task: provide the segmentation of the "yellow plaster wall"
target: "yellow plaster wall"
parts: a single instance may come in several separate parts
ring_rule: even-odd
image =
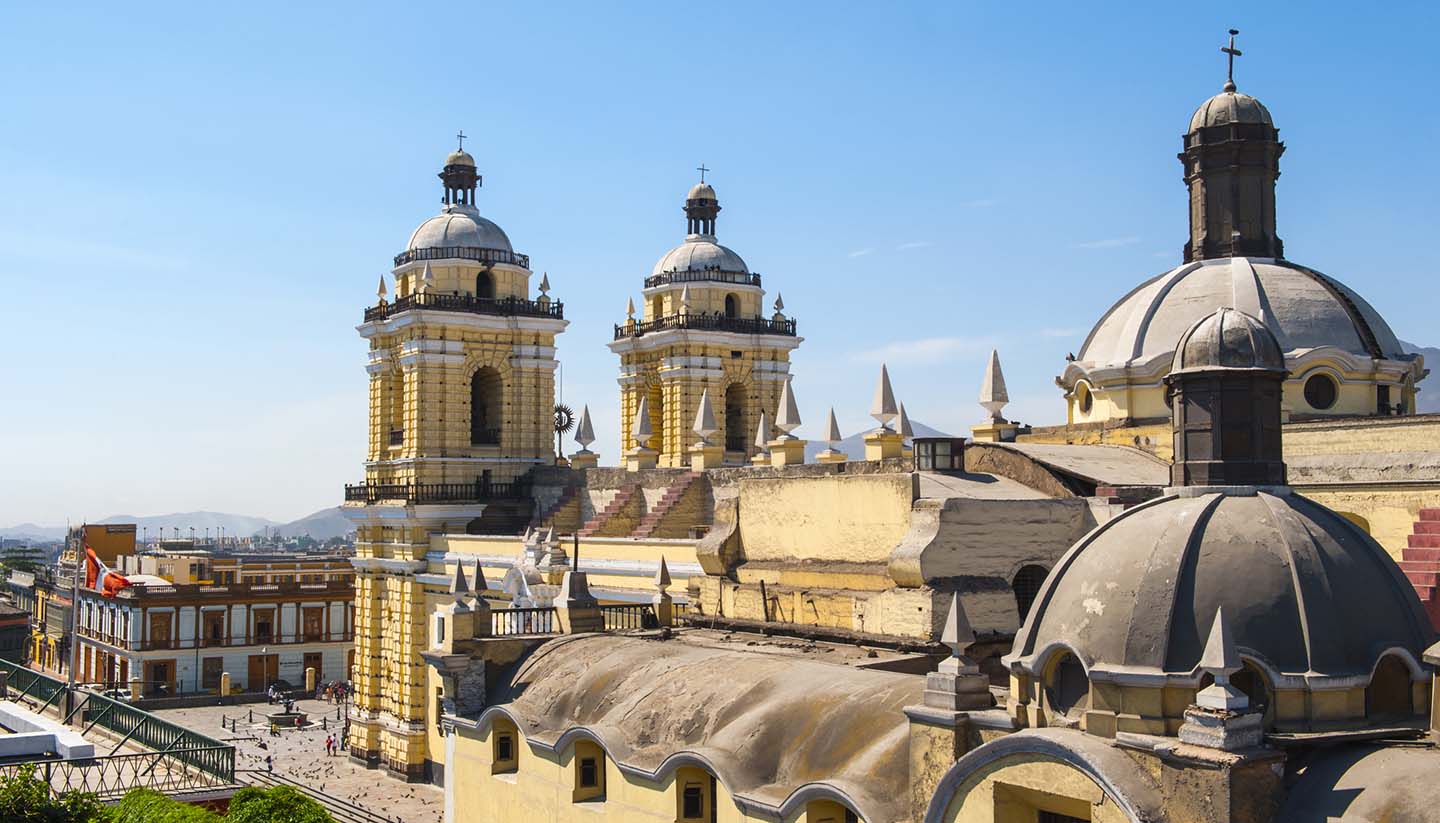
[[[763,478],[743,481],[740,486],[739,525],[744,554],[748,560],[790,560],[888,563],[892,550],[909,528],[911,506],[914,498],[912,474],[879,474],[875,475],[836,475],[795,479]]]
[[[1018,756],[1004,759],[990,768],[982,770],[960,785],[945,812],[943,819],[949,823],[1034,823],[1037,810],[1050,811],[1100,823],[1129,823],[1127,816],[1094,781],[1081,772],[1059,761],[1039,756]]]
[[[433,284],[430,291],[446,294],[455,293],[472,296],[476,295],[477,276],[483,268],[481,264],[457,260],[430,261]],[[489,265],[489,273],[494,286],[494,296],[500,298],[511,296],[526,299],[530,297],[529,283],[532,274],[521,267],[502,264]],[[425,265],[425,263],[409,264],[396,272],[396,297],[407,296],[416,292],[420,287]]]

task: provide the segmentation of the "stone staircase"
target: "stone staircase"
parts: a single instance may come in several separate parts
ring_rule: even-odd
[[[1440,630],[1440,508],[1426,508],[1420,510],[1418,519],[1415,523],[1407,545],[1402,551],[1402,558],[1399,565],[1416,590],[1434,626]]]
[[[566,485],[559,498],[547,508],[532,519],[529,526],[542,529],[553,525],[559,533],[576,532],[586,524],[580,522],[581,514],[580,497],[584,488],[581,484]]]
[[[664,494],[642,519],[630,536],[638,538],[645,538],[656,536],[655,532],[659,529],[666,519],[691,489],[695,487],[695,482],[701,475],[697,472],[688,472],[668,487]],[[691,526],[693,522],[685,525]]]
[[[635,507],[637,502],[642,512],[644,508],[644,499],[639,484],[631,484],[621,488],[613,499],[589,521],[582,526],[578,533],[580,537],[603,536],[624,536],[609,534],[620,524],[615,521],[623,520],[623,515]],[[629,533],[630,527],[624,527],[624,535]]]

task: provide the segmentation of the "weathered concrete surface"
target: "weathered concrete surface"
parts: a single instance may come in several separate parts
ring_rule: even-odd
[[[836,475],[793,480],[781,478],[742,481],[739,500],[740,541],[745,555],[749,560],[787,560],[796,559],[859,562],[885,562],[909,524],[910,507],[915,497],[915,478],[914,474]]]
[[[1434,779],[1440,771],[1440,752],[1429,746],[1375,746],[1355,745],[1328,749],[1311,761],[1289,791],[1276,819],[1278,823],[1316,823],[1323,821],[1406,823],[1427,823],[1435,820],[1440,806],[1440,782]]]

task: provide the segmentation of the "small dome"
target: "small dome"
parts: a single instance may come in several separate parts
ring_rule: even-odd
[[[462,150],[457,150],[448,154],[445,165],[450,166],[457,165],[474,167],[475,163],[474,159],[469,153]]]
[[[701,183],[694,184],[687,194],[687,201],[696,200],[703,200],[716,201],[717,197],[714,188],[707,183]]]
[[[412,234],[407,249],[412,250],[428,248],[458,247],[488,249],[514,252],[506,233],[496,224],[479,215],[473,207],[463,206],[447,206],[442,213],[425,221]]]
[[[1042,588],[1007,661],[1033,673],[1045,665],[1046,650],[1069,646],[1094,680],[1096,671],[1199,680],[1197,668],[1215,612],[1222,607],[1239,652],[1279,675],[1313,686],[1322,678],[1368,678],[1386,649],[1403,648],[1418,661],[1434,635],[1416,592],[1386,551],[1360,528],[1333,511],[1286,489],[1220,490],[1189,486],[1127,511],[1091,532],[1067,552]]]
[[[692,237],[685,242],[669,251],[657,262],[652,270],[652,276],[670,272],[693,271],[709,271],[718,270],[728,272],[749,273],[748,267],[740,256],[729,248],[707,239]]]
[[[1171,367],[1171,374],[1184,370],[1237,369],[1260,369],[1281,372],[1286,370],[1284,356],[1274,335],[1258,320],[1245,313],[1229,308],[1221,309],[1195,323],[1179,340]]]
[[[1221,126],[1236,123],[1260,124],[1273,126],[1271,115],[1263,104],[1255,98],[1236,91],[1233,83],[1227,83],[1224,91],[1210,98],[1199,106],[1192,117],[1189,130],[1193,132],[1203,127]]]

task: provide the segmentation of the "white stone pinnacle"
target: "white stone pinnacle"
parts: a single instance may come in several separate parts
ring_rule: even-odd
[[[940,664],[939,671],[948,674],[978,674],[979,670],[977,664],[963,653],[974,643],[975,636],[957,592],[952,594],[952,600],[942,628],[940,642],[951,650],[952,656]]]
[[[382,300],[387,296],[388,292],[385,277],[382,273],[379,279],[379,283],[377,291],[377,296]]]
[[[544,272],[542,275],[542,279],[539,285],[539,289],[542,294],[547,294],[551,287],[548,278],[548,272]]]
[[[642,393],[634,417],[632,427],[632,435],[637,447],[642,449],[648,448],[648,444],[653,436],[653,431],[648,406],[648,395]]]
[[[914,432],[902,401],[899,405],[897,428],[903,439],[912,439],[914,436]]]
[[[633,319],[635,311],[635,308],[632,297],[627,297],[627,302],[626,313],[627,319]]]
[[[824,438],[832,450],[843,439],[840,432],[833,407],[830,407],[829,414]]]
[[[430,263],[426,261],[421,278],[421,291],[428,291],[434,286],[434,275]]]
[[[668,566],[662,554],[659,567],[653,581],[656,588],[663,592],[672,584],[672,581]]]
[[[1009,401],[1005,381],[998,356],[998,351],[992,349],[992,354],[985,371],[979,398],[979,404],[989,413],[991,422],[1005,422],[1000,412]]]
[[[582,407],[582,411],[574,440],[581,446],[583,450],[588,450],[589,445],[596,441],[593,426],[587,404]]]
[[[767,414],[762,410],[759,419],[756,436],[754,443],[761,453],[768,453],[769,435],[770,427]]]
[[[794,378],[787,377],[783,384],[775,426],[783,432],[786,439],[793,439],[792,432],[801,425],[801,420],[791,384]]]
[[[886,364],[882,364],[881,370],[876,387],[870,415],[879,422],[881,429],[889,429],[889,422],[897,416],[898,411]]]
[[[456,561],[457,563],[450,587],[450,593],[457,603],[461,602],[465,596],[470,593],[469,585],[466,579],[463,567],[463,562]]]
[[[776,299],[774,303],[774,308],[777,313],[783,312],[784,308],[783,298],[780,293],[777,292]]]
[[[1213,677],[1214,683],[1197,694],[1196,703],[1202,707],[1235,712],[1242,711],[1250,706],[1248,696],[1230,684],[1230,676],[1241,669],[1243,665],[1224,620],[1223,607],[1217,609],[1208,640],[1199,662],[1199,668]]]
[[[477,558],[475,562],[475,568],[473,577],[471,580],[471,593],[478,596],[490,588],[483,571],[481,561]]]
[[[687,285],[682,288],[680,299],[682,313],[689,313],[690,304],[690,291],[688,285]]]
[[[708,392],[708,388],[703,390],[693,429],[700,437],[700,445],[709,445],[709,437],[719,430]]]

